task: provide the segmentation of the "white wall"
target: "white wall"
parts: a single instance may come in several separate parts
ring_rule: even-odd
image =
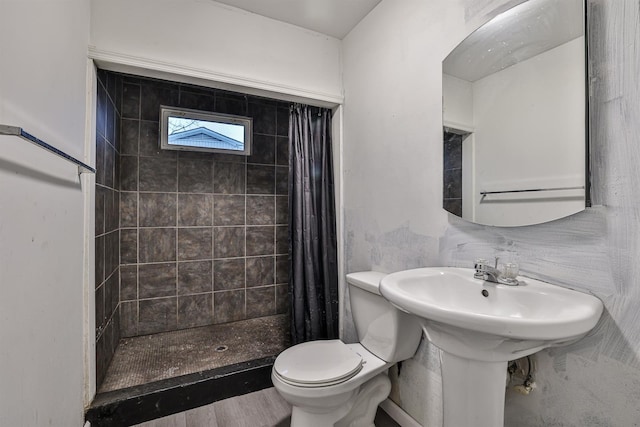
[[[472,88],[475,154],[475,188],[479,191],[497,191],[536,188],[574,187],[584,185],[585,118],[584,41],[581,37],[474,82]],[[551,219],[564,217],[584,209],[584,192],[580,190],[561,191],[488,196],[484,201],[479,197],[464,200],[475,204],[475,221],[484,224],[518,225],[539,223]]]
[[[340,100],[342,93],[340,54],[340,40],[221,4],[214,1],[190,0],[91,0],[91,46],[99,53],[115,53],[114,60],[124,62],[141,58],[150,67],[176,66],[182,73],[198,75],[247,87],[256,87],[283,93]]]
[[[443,103],[442,107],[443,111],[443,120],[444,126],[452,127],[459,130],[472,131],[474,120],[473,113],[474,109],[473,94],[473,87],[472,83],[447,74],[443,74]]]
[[[13,136],[0,136],[0,313],[0,425],[13,427],[60,426],[80,426],[83,422],[83,404],[85,360],[83,356],[86,296],[83,284],[85,190],[89,181],[80,184],[76,167]],[[89,30],[89,6],[84,0],[37,1],[33,0],[0,1],[0,123],[22,127],[40,138],[81,159],[85,157],[86,53]]]
[[[452,46],[451,35],[457,33],[455,23],[462,18],[463,10],[450,1],[384,0],[343,40],[345,101],[344,108],[344,138],[343,151],[346,272],[373,270],[391,272],[406,268],[437,265],[439,256],[439,236],[443,235],[447,226],[446,214],[442,207],[442,150],[441,61]],[[393,398],[404,409],[425,426],[441,426],[441,390],[438,355],[434,348],[423,343],[418,357],[403,363],[401,375],[394,383]],[[351,341],[356,339],[352,324],[345,319],[344,338]],[[346,303],[346,317],[351,314]]]
[[[632,426],[640,417],[637,392],[640,388],[640,271],[640,226],[638,220],[640,193],[640,147],[636,142],[640,129],[640,89],[636,81],[640,51],[637,0],[616,2],[589,0],[592,65],[592,154],[593,198],[600,206],[558,221],[530,227],[499,228],[469,224],[442,211],[441,61],[451,49],[479,25],[515,1],[384,0],[343,40],[345,101],[344,126],[344,182],[346,254],[346,272],[371,269],[388,272],[428,265],[471,266],[474,258],[500,256],[520,263],[523,274],[595,293],[606,305],[606,315],[592,334],[574,345],[540,352],[537,388],[530,396],[507,394],[505,426]],[[424,342],[414,358],[404,363],[399,376],[394,382],[393,398],[425,427],[441,426],[441,389],[438,350]],[[346,320],[345,337],[355,337]]]

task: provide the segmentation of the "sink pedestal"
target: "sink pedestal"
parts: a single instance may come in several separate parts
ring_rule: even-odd
[[[502,427],[504,423],[504,409],[507,368],[507,362],[487,362],[467,359],[442,351],[441,356],[442,379],[443,385],[444,427]]]

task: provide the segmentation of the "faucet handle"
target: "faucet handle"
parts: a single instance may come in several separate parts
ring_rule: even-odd
[[[485,268],[483,267],[487,265],[487,260],[483,258],[479,258],[475,260],[474,264],[474,268],[477,270],[480,270]]]
[[[475,260],[474,265],[475,272],[474,274],[474,278],[484,280],[484,275],[486,270],[487,262],[484,258],[479,258]]]

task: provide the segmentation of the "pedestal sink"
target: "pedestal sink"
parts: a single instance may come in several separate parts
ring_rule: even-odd
[[[488,282],[474,278],[474,269],[439,267],[408,270],[390,274],[383,278],[380,285],[381,294],[398,308],[421,318],[423,329],[428,339],[442,350],[442,370],[444,413],[444,427],[503,427],[505,389],[507,362],[536,352],[544,348],[571,343],[581,338],[597,324],[603,309],[602,302],[594,296],[525,277],[518,277],[519,286],[510,286]]]

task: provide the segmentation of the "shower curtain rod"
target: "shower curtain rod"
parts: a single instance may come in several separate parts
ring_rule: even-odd
[[[89,166],[64,152],[50,145],[25,131],[20,127],[5,125],[0,125],[0,135],[11,135],[20,137],[25,140],[71,162],[78,166],[78,173],[96,173],[95,169]]]

